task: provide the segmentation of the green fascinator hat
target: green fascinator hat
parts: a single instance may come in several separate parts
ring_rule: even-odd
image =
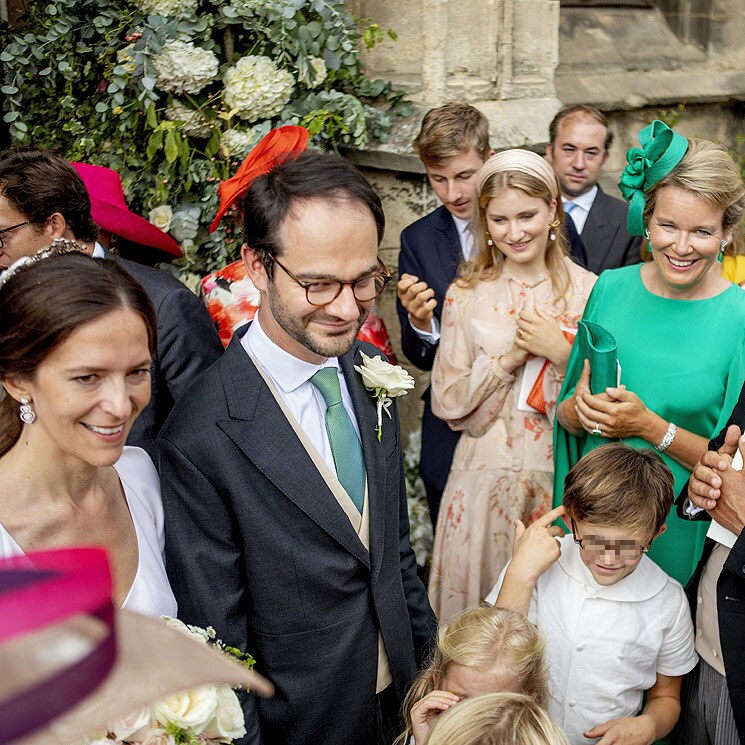
[[[618,186],[629,206],[627,221],[628,232],[632,235],[645,235],[645,228],[643,214],[646,199],[645,193],[675,168],[682,159],[688,148],[688,142],[686,138],[676,133],[660,120],[655,120],[652,124],[639,132],[640,147],[630,148],[627,152],[627,165],[622,174]]]

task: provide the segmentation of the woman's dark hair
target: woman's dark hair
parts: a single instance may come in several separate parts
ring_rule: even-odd
[[[79,327],[117,310],[130,309],[141,316],[146,326],[150,354],[155,355],[157,337],[155,312],[149,297],[143,287],[114,260],[92,258],[82,253],[70,253],[48,257],[21,267],[0,288],[0,381],[9,376],[31,377],[49,354],[59,346]],[[5,393],[0,401],[0,458],[14,445],[21,433],[18,402]]]

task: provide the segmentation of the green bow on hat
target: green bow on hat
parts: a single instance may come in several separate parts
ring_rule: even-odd
[[[640,148],[636,147],[628,149],[626,157],[628,164],[621,175],[618,186],[629,205],[627,220],[627,230],[632,235],[645,235],[645,227],[643,213],[646,199],[645,193],[675,168],[688,150],[688,140],[676,133],[660,120],[656,120],[639,133]]]

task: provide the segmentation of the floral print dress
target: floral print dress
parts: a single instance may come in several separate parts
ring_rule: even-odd
[[[443,495],[436,531],[429,585],[430,601],[440,622],[446,622],[463,609],[479,604],[492,588],[510,556],[516,519],[528,524],[544,514],[551,506],[553,462],[552,449],[552,418],[563,379],[552,363],[547,367],[543,389],[548,415],[517,409],[523,367],[508,375],[497,362],[513,346],[519,314],[526,308],[545,311],[557,319],[563,328],[575,331],[596,276],[566,259],[571,285],[562,301],[556,299],[548,275],[530,287],[513,278],[506,267],[497,279],[478,283],[471,288],[450,285],[443,308],[441,339],[432,374],[432,411],[462,433]]]

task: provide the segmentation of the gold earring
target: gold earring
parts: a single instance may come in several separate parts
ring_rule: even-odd
[[[555,219],[548,225],[549,229],[549,237],[552,241],[556,240],[556,235],[554,232],[555,229],[561,225],[561,221],[559,219]]]
[[[486,243],[488,247],[493,247],[494,245],[493,239],[491,237],[490,233],[486,232],[485,233],[486,239]]]

